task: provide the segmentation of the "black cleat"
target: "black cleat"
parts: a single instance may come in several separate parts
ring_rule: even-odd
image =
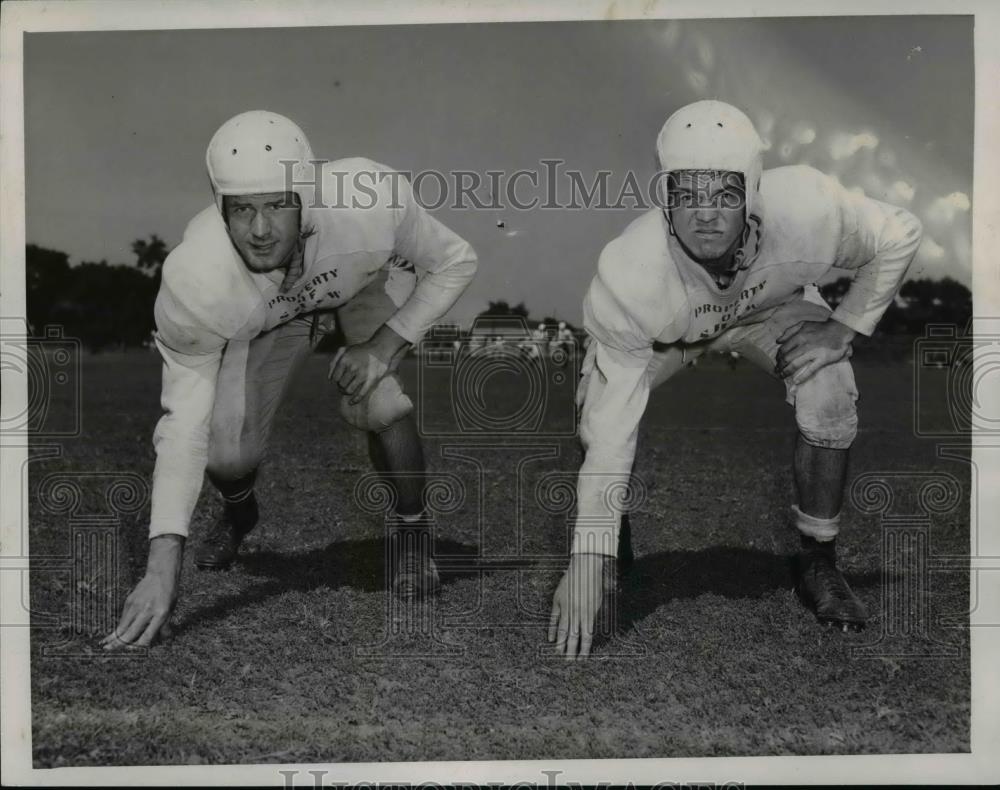
[[[861,631],[865,626],[868,616],[864,605],[851,589],[843,575],[836,566],[835,541],[822,543],[807,537],[802,537],[803,550],[797,557],[797,591],[804,604],[813,611],[818,621],[827,627],[845,631]]]
[[[255,526],[259,517],[258,509],[255,497],[251,494],[249,499],[235,507],[227,503],[224,507],[224,512],[210,528],[197,548],[195,555],[195,566],[202,570],[226,570],[236,558],[239,547],[245,537]]]
[[[404,527],[395,530],[389,535],[393,574],[391,588],[394,595],[403,602],[416,602],[437,595],[441,584],[438,569],[432,555],[432,534],[429,523],[425,523],[415,528]]]

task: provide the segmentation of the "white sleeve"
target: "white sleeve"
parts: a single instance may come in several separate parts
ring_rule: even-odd
[[[164,412],[155,429],[153,440],[157,458],[154,470],[150,527],[150,538],[169,533],[186,536],[194,508],[202,487],[207,460],[210,423],[214,404],[217,377],[225,344],[224,339],[207,331],[179,325],[167,316],[164,307],[172,302],[163,288],[157,303],[157,323],[156,344],[163,360],[161,402]]]
[[[416,344],[430,327],[441,319],[459,298],[474,277],[477,270],[477,257],[471,245],[429,214],[414,198],[410,184],[398,173],[394,179],[398,204],[395,252],[410,261],[421,275],[414,290],[406,301],[386,324],[409,343]]]
[[[905,209],[850,192],[836,184],[840,204],[842,236],[834,266],[857,271],[842,301],[833,312],[833,318],[864,335],[871,334],[900,287],[921,240],[922,226],[918,219]]]
[[[584,378],[579,432],[585,455],[577,483],[577,514],[571,552],[616,555],[622,503],[628,484],[635,455],[639,426],[649,398],[648,366],[653,354],[651,342],[597,276],[591,286],[584,303],[584,324],[591,338],[587,363],[593,366]]]

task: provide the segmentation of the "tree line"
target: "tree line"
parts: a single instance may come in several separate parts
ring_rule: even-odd
[[[26,250],[26,296],[29,333],[43,337],[46,325],[60,325],[66,337],[78,338],[91,352],[147,346],[155,329],[153,308],[160,281],[161,269],[169,251],[166,241],[154,234],[147,239],[137,239],[130,245],[136,261],[132,264],[110,264],[105,260],[70,266],[68,253],[28,244]],[[881,321],[879,333],[921,335],[928,323],[952,324],[964,329],[972,315],[972,295],[968,288],[950,278],[940,280],[920,279],[907,281]],[[531,329],[539,322],[530,318],[528,308],[522,303],[511,306],[505,300],[490,301],[477,318],[512,317],[523,319]],[[839,303],[851,282],[849,278],[844,277],[820,287],[821,293],[832,307]],[[556,325],[560,319],[547,315],[541,320],[549,327]]]
[[[153,307],[160,282],[161,267],[169,251],[165,241],[154,234],[150,238],[133,241],[131,248],[136,257],[135,265],[110,264],[105,260],[70,266],[68,254],[31,244],[26,246],[26,305],[29,330],[34,335],[44,335],[46,325],[62,325],[65,336],[77,338],[91,351],[137,347],[149,344],[154,327]]]

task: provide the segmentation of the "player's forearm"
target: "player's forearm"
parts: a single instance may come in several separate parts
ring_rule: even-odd
[[[920,243],[922,232],[921,224],[914,215],[904,209],[884,204],[877,204],[883,209],[885,218],[877,232],[877,246],[873,257],[857,269],[857,273],[848,291],[834,312],[833,318],[861,334],[871,335],[880,319],[898,291]]]
[[[587,553],[614,556],[617,550],[618,536],[622,511],[620,505],[626,501],[634,455],[634,444],[627,441],[623,447],[591,446],[588,450],[577,480],[577,514],[570,553],[575,554]]]
[[[185,542],[185,536],[174,534],[164,534],[152,538],[149,543],[149,554],[147,562],[147,573],[160,575],[176,579],[180,574]]]
[[[167,534],[187,536],[192,515],[201,490],[207,459],[207,442],[185,442],[163,435],[157,442],[157,461],[154,469],[149,538]]]
[[[651,351],[647,349],[640,353],[629,353],[612,349],[593,339],[593,365],[586,377],[586,390],[583,394],[579,433],[585,452],[577,483],[577,514],[571,553],[615,554],[622,506],[627,502],[631,472],[635,455],[639,425],[648,400],[647,364]]]
[[[209,425],[214,406],[216,383],[222,352],[197,357],[184,357],[157,340],[164,362],[162,380],[161,404],[165,412],[157,424],[153,437],[156,459],[153,476],[150,537],[166,534],[187,535],[192,513],[201,490],[208,455]]]
[[[410,345],[408,341],[386,323],[379,327],[369,341],[375,348],[375,354],[387,363],[391,363],[396,357],[404,353],[405,349]]]
[[[439,322],[458,300],[475,277],[478,265],[476,256],[470,245],[463,242],[450,252],[449,262],[435,270],[428,270],[419,281],[408,299],[385,325],[411,344],[417,343],[430,327]]]

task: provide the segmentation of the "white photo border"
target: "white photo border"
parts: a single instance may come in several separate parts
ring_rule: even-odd
[[[663,0],[559,3],[536,0],[496,0],[475,4],[453,0],[424,0],[402,4],[384,0],[350,0],[345,2],[222,0],[208,4],[186,0],[164,2],[113,0],[50,2],[4,2],[0,36],[2,107],[0,121],[0,316],[25,316],[25,225],[23,37],[24,32],[422,24],[428,23],[751,17],[812,17],[898,15],[974,15],[975,69],[975,134],[973,220],[973,282],[977,334],[1000,335],[1000,190],[995,176],[1000,175],[1000,4],[970,0],[948,2],[873,0],[846,2],[760,0],[750,5],[734,0]],[[297,781],[312,786],[310,771],[326,771],[325,783],[508,783],[524,781],[541,786],[598,782],[647,784],[692,782],[800,784],[913,783],[992,783],[1000,781],[1000,627],[972,627],[972,726],[970,754],[607,760],[503,761],[278,765],[32,768],[29,663],[29,631],[21,602],[27,600],[26,576],[5,552],[20,544],[24,513],[21,469],[28,456],[23,439],[0,437],[0,490],[4,490],[0,524],[0,580],[0,646],[2,717],[2,780],[5,785],[285,785],[284,771],[298,770]],[[1000,511],[1000,438],[973,437],[973,457],[979,471],[978,500],[974,500],[972,517],[993,518],[993,523],[972,523],[972,537],[979,536],[979,558],[1000,559],[1000,538],[995,521]],[[979,571],[975,590],[986,621],[1000,624],[1000,571]],[[24,377],[2,376],[2,410],[8,414],[22,414],[27,398]],[[996,376],[982,397],[1000,399]]]

